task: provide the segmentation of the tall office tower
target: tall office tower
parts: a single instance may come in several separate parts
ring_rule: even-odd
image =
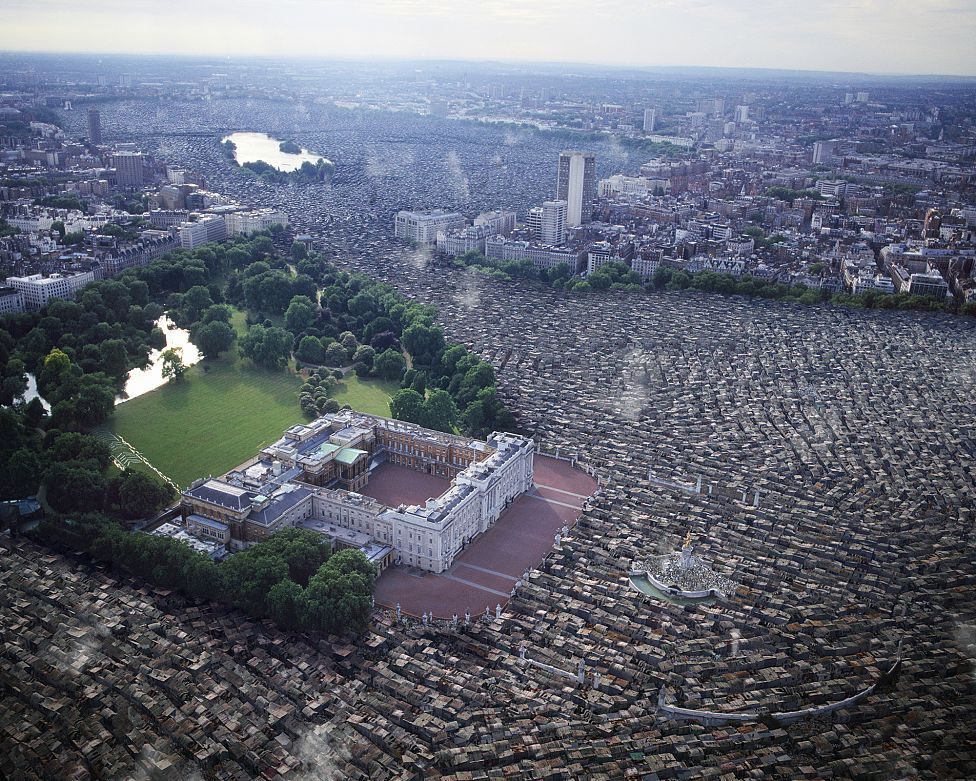
[[[87,114],[88,126],[88,134],[89,140],[92,145],[101,145],[102,139],[100,121],[100,112],[94,108],[88,110]]]
[[[567,227],[575,227],[589,221],[589,207],[596,195],[595,155],[593,153],[568,150],[560,153],[557,178],[556,199],[567,202]]]
[[[718,117],[724,115],[725,105],[725,100],[722,98],[698,98],[696,101],[696,111],[709,115]]]
[[[735,110],[734,119],[736,123],[746,122],[749,118],[749,105],[738,105]]]
[[[559,246],[563,244],[565,240],[568,206],[566,201],[561,200],[543,202],[542,209],[540,239],[544,244]]]
[[[859,91],[856,95],[856,102],[861,103],[867,103],[869,99],[869,92],[865,91]]]
[[[144,182],[143,157],[141,153],[123,151],[111,154],[111,164],[116,170],[116,185],[123,187],[140,187]]]
[[[837,141],[831,140],[829,141],[818,141],[814,143],[812,161],[814,165],[824,164],[825,165],[833,161],[834,155],[834,146]]]
[[[657,110],[654,108],[648,108],[644,110],[643,127],[644,132],[650,133],[654,131],[656,122],[656,114]]]

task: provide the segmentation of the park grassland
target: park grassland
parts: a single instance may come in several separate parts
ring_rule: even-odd
[[[390,415],[389,403],[392,395],[400,389],[399,382],[376,379],[365,380],[350,372],[335,386],[329,397],[336,399],[340,405],[347,405],[361,412],[387,417]]]
[[[159,470],[185,489],[197,477],[221,474],[255,455],[259,449],[280,437],[284,429],[304,419],[296,401],[301,379],[286,370],[272,372],[257,368],[230,353],[217,360],[205,361],[190,368],[180,382],[170,382],[161,388],[117,406],[111,429],[139,451]]]
[[[199,477],[221,474],[252,457],[263,447],[278,439],[286,428],[306,419],[299,408],[298,395],[302,379],[288,368],[275,372],[259,368],[240,358],[235,345],[217,360],[204,360],[189,368],[180,382],[170,382],[158,389],[118,405],[108,427],[143,455],[158,469],[183,489]],[[361,411],[389,416],[389,397],[399,388],[396,383],[361,379],[352,375],[334,389],[333,397]],[[244,329],[243,313],[236,312],[233,323],[240,336]]]

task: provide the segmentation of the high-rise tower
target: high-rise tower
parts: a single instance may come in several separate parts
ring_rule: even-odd
[[[656,123],[657,113],[657,108],[647,108],[644,110],[643,123],[643,128],[644,132],[649,133],[654,132]]]
[[[575,227],[589,221],[589,207],[596,196],[596,184],[595,157],[593,153],[568,150],[560,153],[557,178],[556,199],[567,201],[567,227]]]
[[[100,112],[96,109],[92,108],[87,111],[88,131],[88,137],[91,144],[96,146],[102,144],[102,139],[100,121]]]

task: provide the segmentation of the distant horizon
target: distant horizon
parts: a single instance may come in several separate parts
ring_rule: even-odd
[[[598,5],[578,0],[536,0],[531,4],[509,0],[363,0],[351,7],[331,0],[280,0],[273,8],[253,0],[172,0],[163,9],[145,0],[90,0],[77,6],[60,0],[6,0],[0,28],[0,49],[20,54],[288,58],[324,57],[335,60],[403,60],[490,61],[586,65],[615,68],[735,68],[891,76],[946,76],[976,79],[976,5],[960,0],[814,0],[799,9],[790,0],[603,0]]]
[[[959,81],[976,81],[976,74],[902,71],[866,71],[753,65],[710,65],[685,63],[667,64],[628,64],[608,62],[572,60],[515,59],[499,57],[464,58],[452,56],[350,55],[290,54],[276,53],[220,54],[204,52],[137,52],[117,51],[0,49],[0,57],[74,57],[96,59],[104,58],[165,59],[193,61],[213,60],[222,62],[273,61],[289,62],[308,61],[322,63],[433,64],[576,67],[598,70],[633,72],[658,71],[682,71],[751,72],[787,75],[791,74],[892,79],[928,79],[947,78]]]

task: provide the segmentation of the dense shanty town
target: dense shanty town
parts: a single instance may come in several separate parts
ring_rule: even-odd
[[[492,364],[519,431],[470,438],[344,408],[285,429],[233,469],[201,473],[180,491],[170,512],[135,532],[175,537],[223,562],[286,526],[315,530],[336,547],[361,550],[379,573],[370,625],[360,636],[290,632],[207,601],[196,601],[6,533],[0,534],[0,776],[15,778],[519,779],[966,778],[975,774],[976,563],[973,555],[976,352],[976,128],[972,84],[835,76],[801,79],[659,73],[625,78],[440,63],[397,74],[382,66],[259,64],[20,59],[3,55],[0,83],[0,317],[83,296],[84,287],[167,255],[272,228],[283,247],[300,243],[436,309],[445,335]],[[243,136],[260,133],[330,164],[327,177],[278,177],[242,168]],[[791,297],[740,293],[743,279],[799,292]],[[695,287],[713,271],[720,284]]]

